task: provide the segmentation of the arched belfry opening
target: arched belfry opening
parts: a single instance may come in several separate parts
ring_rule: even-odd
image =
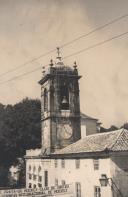
[[[63,82],[60,87],[60,94],[61,100],[60,98],[61,102],[61,107],[60,105],[62,111],[63,110],[69,110],[69,88],[66,82]]]
[[[44,112],[47,111],[48,107],[48,95],[46,87],[44,90]]]

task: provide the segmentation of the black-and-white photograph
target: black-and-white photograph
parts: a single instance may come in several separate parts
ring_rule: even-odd
[[[128,88],[128,0],[0,0],[0,197],[128,197]]]

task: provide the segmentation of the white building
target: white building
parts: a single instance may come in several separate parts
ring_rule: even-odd
[[[28,150],[26,153],[26,188],[30,187],[34,188],[68,184],[72,184],[72,196],[77,197],[120,197],[118,196],[128,197],[128,130],[119,130],[107,133],[99,133],[96,127],[100,125],[97,120],[86,116],[80,117],[79,89],[79,85],[78,81],[80,78],[75,64],[73,69],[70,67],[64,65],[58,53],[58,62],[54,66],[51,60],[50,66],[47,72],[44,72],[44,75],[40,82],[41,86],[42,110],[41,121],[42,119],[42,149],[32,150]]]

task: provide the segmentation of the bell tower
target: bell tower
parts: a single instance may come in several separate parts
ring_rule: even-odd
[[[41,111],[42,133],[42,154],[49,154],[53,152],[57,149],[61,149],[78,140],[81,138],[80,121],[80,111],[79,88],[79,82],[78,82],[81,77],[78,73],[76,62],[74,64],[74,68],[69,67],[64,65],[61,58],[59,48],[57,48],[58,55],[57,57],[57,61],[54,65],[52,59],[48,69],[43,71],[43,76],[39,83],[41,86]]]

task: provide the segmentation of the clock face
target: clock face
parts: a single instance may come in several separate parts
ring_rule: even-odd
[[[63,124],[59,126],[59,136],[64,139],[68,139],[72,137],[73,132],[72,127],[68,124]]]

